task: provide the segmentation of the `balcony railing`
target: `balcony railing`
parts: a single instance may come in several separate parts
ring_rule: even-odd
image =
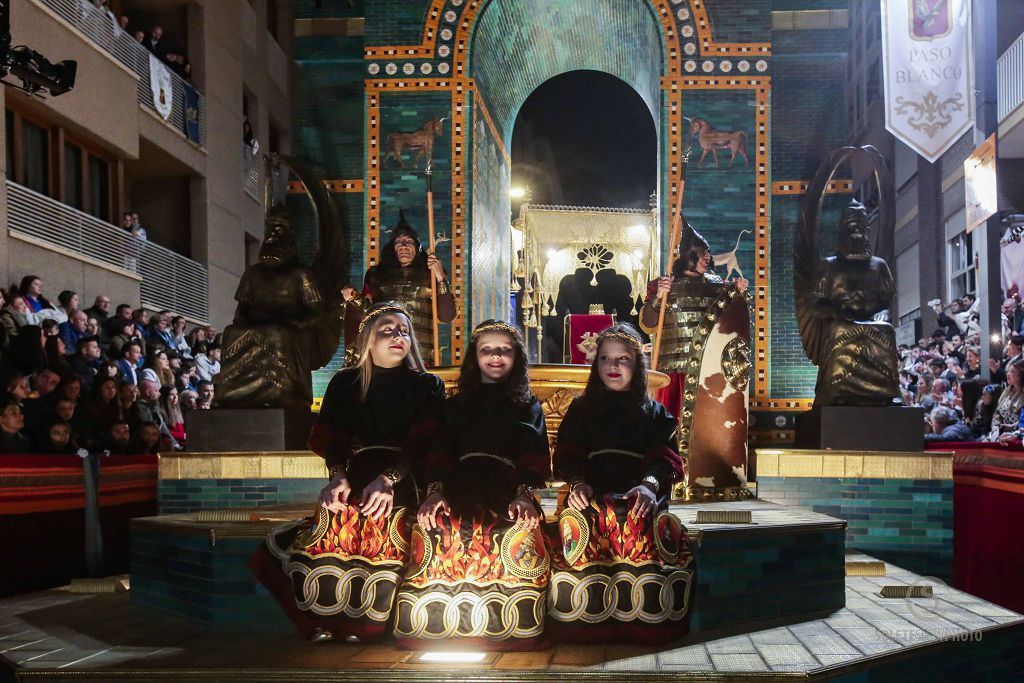
[[[118,26],[112,16],[101,10],[86,0],[38,0],[45,6],[87,36],[101,49],[107,52],[139,76],[138,89],[138,102],[155,111],[150,80],[149,51]],[[184,98],[186,81],[171,71],[173,104],[167,123],[184,136],[185,132]],[[205,97],[197,91],[198,101],[199,144],[204,145],[206,141],[206,107]]]
[[[1024,33],[997,59],[998,114],[999,121],[1003,121],[1008,115],[1024,102]]]
[[[197,321],[209,321],[207,270],[203,265],[152,242],[137,239],[124,230],[18,184],[7,181],[8,226],[11,233],[35,239],[98,262],[139,274],[142,278],[141,297],[143,305],[156,310],[168,309]]]
[[[263,198],[262,193],[262,160],[259,155],[253,154],[251,146],[243,144],[243,180],[244,190],[247,195],[258,202],[262,202]]]

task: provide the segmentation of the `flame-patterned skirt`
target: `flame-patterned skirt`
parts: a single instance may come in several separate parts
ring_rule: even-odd
[[[480,505],[461,510],[455,509],[448,517],[438,516],[438,527],[428,532],[417,524],[413,528],[408,569],[398,592],[394,633],[403,647],[435,647],[441,640],[467,642],[488,650],[511,650],[538,649],[544,646],[543,636],[550,563],[549,552],[540,529],[526,530]]]
[[[695,569],[689,538],[678,518],[666,511],[656,511],[653,515],[639,518],[630,513],[628,503],[620,497],[607,494],[598,498],[582,513],[566,508],[559,515],[557,528],[548,528],[552,550],[552,568],[549,591],[547,630],[555,639],[568,642],[632,642],[646,644],[671,642],[688,634],[695,579]]]
[[[406,562],[411,531],[406,507],[396,507],[389,516],[375,520],[360,513],[355,505],[347,505],[337,514],[320,507],[316,517],[272,533],[267,537],[267,550],[280,564],[291,585],[290,595],[279,595],[255,566],[261,578],[276,596],[302,631],[309,633],[317,627],[330,631],[335,639],[355,636],[364,641],[378,639],[388,634],[395,596]]]

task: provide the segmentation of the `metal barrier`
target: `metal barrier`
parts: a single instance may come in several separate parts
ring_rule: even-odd
[[[149,51],[119,27],[113,15],[101,10],[87,0],[38,0],[45,6],[87,36],[101,49],[107,52],[139,76],[138,89],[138,102],[155,111],[150,79]],[[171,70],[173,105],[167,123],[185,137],[185,117],[184,113],[185,81]],[[205,97],[197,91],[198,99],[199,144],[204,145],[206,141],[206,106]]]
[[[998,115],[999,121],[1003,121],[1006,117],[1024,102],[1024,34],[1020,35],[1016,40],[997,60]]]
[[[257,155],[253,154],[252,149],[249,145],[243,144],[243,180],[244,190],[247,195],[258,202],[263,202],[262,189],[262,159]]]
[[[122,229],[18,184],[6,181],[9,232],[41,241],[95,261],[142,275],[141,296],[143,305],[156,310],[168,309],[197,321],[209,321],[208,274],[203,265],[152,242],[137,239]]]

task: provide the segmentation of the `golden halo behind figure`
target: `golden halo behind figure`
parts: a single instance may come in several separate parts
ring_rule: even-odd
[[[559,533],[562,543],[563,555],[567,565],[574,565],[582,556],[589,545],[590,537],[590,531],[589,524],[584,516],[579,512],[571,508],[565,508],[560,514],[558,519]]]
[[[500,556],[505,567],[511,574],[519,578],[530,580],[546,575],[550,566],[550,558],[543,542],[537,543],[538,531],[526,529],[518,523],[503,533],[500,549]]]
[[[673,565],[678,559],[681,546],[682,530],[682,524],[674,514],[664,511],[657,515],[654,520],[653,533],[656,545],[663,562]]]

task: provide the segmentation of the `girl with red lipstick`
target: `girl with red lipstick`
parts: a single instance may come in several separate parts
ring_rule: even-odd
[[[445,402],[443,431],[425,460],[429,494],[420,506],[412,540],[409,566],[397,599],[395,634],[404,646],[419,647],[442,638],[468,642],[491,650],[536,649],[543,631],[549,557],[540,528],[542,513],[534,498],[532,489],[543,486],[550,473],[548,443],[543,412],[529,385],[527,357],[520,331],[504,322],[488,320],[475,329],[460,372],[458,393]]]
[[[646,369],[639,334],[628,324],[618,324],[602,332],[597,339],[597,353],[584,394],[571,403],[560,426],[554,457],[556,477],[569,482],[569,492],[555,531],[548,615],[548,631],[561,640],[576,642],[668,642],[687,634],[694,572],[688,538],[678,519],[666,510],[672,482],[682,479],[683,462],[673,448],[676,421],[664,406],[648,397]]]
[[[254,567],[289,612],[301,630],[318,643],[341,638],[367,640],[387,635],[394,598],[406,561],[409,539],[418,500],[417,482],[422,482],[422,454],[437,434],[445,395],[442,380],[426,373],[412,324],[405,309],[395,303],[378,304],[368,311],[359,329],[357,365],[339,371],[330,382],[309,440],[309,447],[324,458],[331,479],[320,493],[317,517],[296,527],[271,534],[266,545],[292,582],[279,592],[265,567]]]

